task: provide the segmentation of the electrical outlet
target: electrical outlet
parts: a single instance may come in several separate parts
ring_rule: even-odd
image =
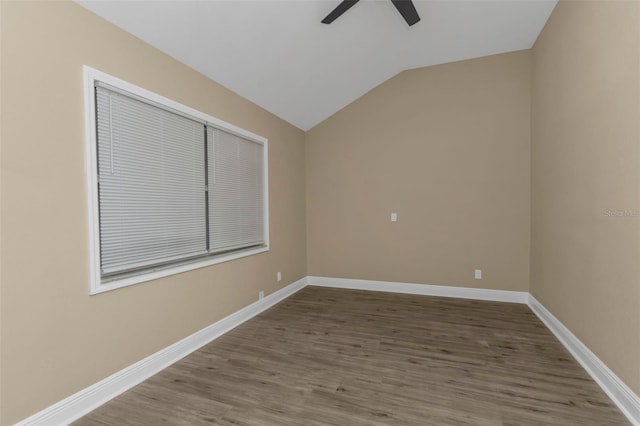
[[[391,213],[391,222],[397,222],[398,219],[397,214],[398,213]]]
[[[282,274],[281,272],[277,272],[277,280],[278,282],[282,280]]]
[[[264,298],[264,291],[259,291],[259,300]]]
[[[480,280],[482,279],[482,270],[478,269],[475,269],[474,276],[475,279]]]

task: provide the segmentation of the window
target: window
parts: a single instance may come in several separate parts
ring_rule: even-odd
[[[268,250],[267,165],[267,140],[261,137],[85,66],[87,133],[87,160],[90,218],[92,294],[262,252]]]

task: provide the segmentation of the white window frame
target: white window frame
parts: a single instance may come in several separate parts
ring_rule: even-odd
[[[201,112],[105,73],[84,65],[83,70],[85,129],[85,170],[87,186],[89,251],[90,293],[92,295],[176,274],[269,251],[269,205],[268,182],[268,139]],[[199,259],[177,265],[162,267],[135,275],[116,279],[103,283],[100,270],[100,237],[97,149],[95,97],[95,81],[99,81],[179,112],[196,118],[212,126],[263,145],[264,240],[263,245]]]

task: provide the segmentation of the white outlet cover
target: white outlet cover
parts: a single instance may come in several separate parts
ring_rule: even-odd
[[[398,216],[397,218],[397,213],[391,213],[391,222],[397,222]]]
[[[482,270],[478,269],[475,269],[474,276],[475,279],[482,279]]]
[[[281,281],[282,277],[282,276],[281,272],[277,272],[277,281]]]

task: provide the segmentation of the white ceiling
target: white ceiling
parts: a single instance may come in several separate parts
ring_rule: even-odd
[[[409,28],[389,0],[362,0],[330,25],[319,23],[341,0],[235,0],[231,1],[145,0],[105,1],[77,0],[78,3],[178,60],[303,130],[309,129],[375,87],[403,70],[531,48],[558,0],[469,0],[413,1],[422,21]]]

